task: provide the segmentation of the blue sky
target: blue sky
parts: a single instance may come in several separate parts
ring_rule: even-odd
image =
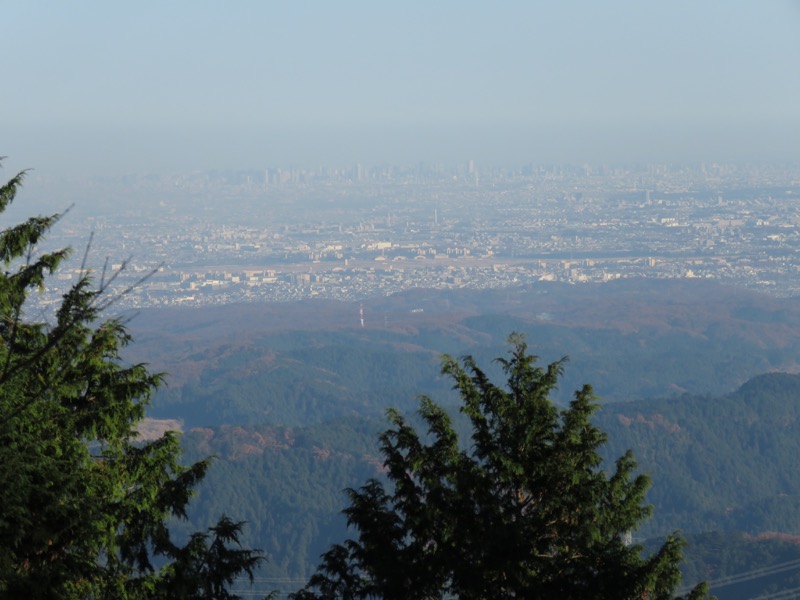
[[[2,4],[0,154],[8,156],[6,167],[33,166],[39,171],[95,174],[218,168],[237,168],[463,161],[513,165],[560,162],[800,161],[800,3],[796,0],[606,0],[474,2],[370,1],[287,1],[53,2],[8,0]]]

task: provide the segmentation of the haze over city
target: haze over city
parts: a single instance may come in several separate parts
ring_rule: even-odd
[[[657,3],[623,0],[600,3],[580,0],[568,2],[441,3],[395,2],[214,3],[210,2],[130,3],[82,2],[77,5],[14,1],[3,4],[4,33],[2,41],[4,92],[0,134],[7,172],[32,166],[41,175],[94,175],[210,169],[432,162],[456,163],[472,159],[483,165],[582,162],[796,161],[800,153],[800,3],[793,0],[767,2],[683,0]]]
[[[706,598],[703,582],[718,600],[800,597],[800,17],[800,0],[574,0],[442,1],[398,0],[59,2],[8,0],[2,3],[0,134],[0,554],[0,597],[193,597],[332,598]]]

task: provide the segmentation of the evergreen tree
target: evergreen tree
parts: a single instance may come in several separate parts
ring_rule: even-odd
[[[508,378],[506,388],[495,386],[469,356],[460,362],[445,356],[442,372],[452,378],[463,402],[462,411],[472,424],[472,437],[466,449],[461,446],[446,411],[424,396],[418,409],[429,434],[422,437],[396,410],[388,411],[392,427],[380,436],[388,485],[374,478],[358,490],[348,489],[350,504],[344,511],[356,537],[331,548],[304,590],[294,594],[295,600],[380,598],[413,599],[453,597],[464,599],[549,598],[562,600],[575,598],[652,599],[671,598],[680,581],[679,566],[684,541],[673,534],[653,556],[643,556],[642,546],[625,543],[629,533],[650,514],[650,507],[642,502],[650,481],[644,474],[635,474],[636,464],[630,451],[618,459],[611,474],[603,469],[598,451],[607,437],[589,421],[598,404],[589,385],[578,391],[568,409],[560,410],[548,399],[562,371],[563,360],[540,369],[521,336],[513,336],[510,358],[499,360]],[[702,586],[690,594],[698,598],[706,592]]]
[[[69,255],[68,250],[37,254],[36,246],[61,215],[31,218],[0,233],[0,351],[0,594],[4,597],[105,598],[139,598],[162,597],[216,598],[235,597],[224,590],[242,573],[251,576],[261,559],[260,553],[237,546],[241,525],[224,518],[207,532],[195,534],[182,546],[172,539],[166,524],[171,517],[183,517],[194,486],[201,480],[210,463],[207,459],[187,467],[179,464],[179,438],[172,432],[150,443],[137,441],[135,426],[143,419],[151,394],[163,379],[140,364],[126,366],[120,359],[120,350],[131,340],[120,319],[100,320],[110,301],[107,281],[93,289],[90,275],[85,271],[66,294],[52,317],[35,320],[26,311],[29,293],[40,287]],[[22,182],[22,172],[0,187],[0,214],[11,204]]]

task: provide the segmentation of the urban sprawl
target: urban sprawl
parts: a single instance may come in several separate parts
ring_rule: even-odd
[[[51,303],[86,270],[126,307],[296,300],[317,297],[356,301],[413,288],[488,288],[554,281],[578,284],[626,278],[710,278],[790,297],[800,292],[800,165],[752,165],[532,166],[516,169],[482,168],[471,161],[455,167],[422,164],[411,167],[367,167],[196,172],[178,175],[144,175],[64,181],[35,180],[29,185],[37,195],[65,193],[76,204],[51,233],[51,244],[74,246],[75,256],[39,298],[43,304]]]

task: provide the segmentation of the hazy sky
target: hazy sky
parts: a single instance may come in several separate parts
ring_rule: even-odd
[[[487,2],[390,0],[284,1],[55,2],[6,0],[1,7],[0,155],[7,155],[6,170],[29,165],[41,172],[117,173],[192,169],[404,163],[426,161],[510,164],[562,162],[800,160],[800,0],[588,0]]]

